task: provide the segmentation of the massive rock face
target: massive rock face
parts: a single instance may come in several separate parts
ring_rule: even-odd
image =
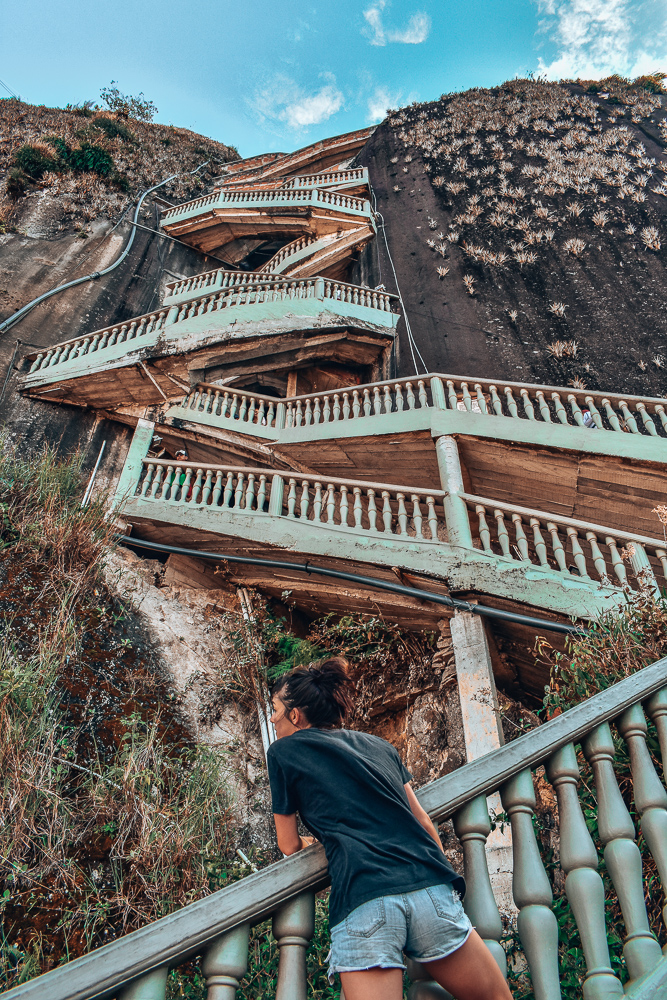
[[[375,133],[357,159],[367,167],[387,236],[366,247],[359,265],[360,279],[395,290],[394,266],[415,342],[413,349],[403,329],[399,373],[405,375],[424,370],[564,385],[576,380],[588,388],[659,396],[667,389],[667,322],[664,311],[667,195],[665,148],[667,97],[619,89],[617,94],[585,94],[582,87],[535,83],[523,79],[492,90],[475,90],[393,112]]]

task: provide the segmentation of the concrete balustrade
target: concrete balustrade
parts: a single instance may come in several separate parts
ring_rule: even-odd
[[[613,772],[614,746],[609,725],[614,725],[629,747],[632,771],[631,793],[645,839],[664,880],[667,808],[667,794],[657,775],[646,744],[647,728],[642,702],[655,720],[662,718],[667,702],[667,657],[639,671],[513,741],[416,790],[422,805],[436,822],[452,816],[464,851],[467,891],[464,906],[503,970],[505,965],[501,923],[490,886],[484,846],[491,827],[485,799],[499,790],[512,826],[514,861],[513,893],[519,912],[519,932],[536,1000],[560,1000],[556,923],[551,908],[551,890],[532,823],[535,800],[532,772],[543,764],[557,796],[561,867],[566,876],[565,887],[579,931],[587,967],[583,988],[583,1000],[605,1000],[624,996],[630,1000],[654,1000],[667,990],[667,957],[662,955],[647,923],[641,869],[636,862],[633,826]],[[327,885],[326,861],[322,847],[310,847],[91,953],[4,993],[5,1000],[90,1000],[99,995],[116,995],[121,1000],[163,1000],[167,969],[196,954],[202,955],[209,1000],[234,1000],[246,969],[249,928],[271,916],[280,954],[277,1000],[306,1000],[305,953],[313,932],[313,893]],[[598,828],[625,925],[624,946],[630,981],[623,987],[610,966],[603,886],[597,870],[598,855],[583,815],[578,792],[577,744],[581,744],[594,770]],[[447,994],[428,979],[424,969],[411,964],[410,1000],[446,1000]]]
[[[342,193],[313,187],[293,188],[277,187],[272,189],[252,188],[248,189],[226,187],[211,194],[166,210],[161,217],[161,224],[165,229],[203,213],[209,214],[219,212],[227,208],[241,207],[245,210],[256,209],[262,211],[293,206],[318,206],[348,215],[362,217],[370,221],[372,216],[369,200]]]

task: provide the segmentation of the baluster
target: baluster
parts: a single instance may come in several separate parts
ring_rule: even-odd
[[[118,994],[118,1000],[165,1000],[169,968],[166,964],[141,976],[120,990]]]
[[[539,404],[540,413],[544,422],[551,423],[552,421],[550,409],[548,403],[545,398],[543,391],[539,390],[536,393]]]
[[[178,483],[177,476],[180,472],[180,466],[176,468],[176,474],[174,471],[174,465],[168,465],[167,467],[162,495],[162,500],[166,501],[170,499],[172,495],[176,493]]]
[[[326,423],[330,422],[331,418],[331,409],[330,396],[326,395],[324,398],[323,413],[322,411],[323,422]]]
[[[631,433],[635,434],[639,433],[635,418],[624,400],[620,400],[619,405],[624,417],[626,425],[629,429]]]
[[[348,497],[348,487],[343,484],[340,488],[340,522],[341,526],[348,526],[348,512],[349,508]]]
[[[520,772],[501,788],[501,802],[511,821],[513,861],[513,874],[512,885],[514,902],[519,910],[518,929],[531,977],[535,1000],[560,1000],[558,953],[558,924],[552,909],[552,891],[542,861],[533,826],[533,818],[536,802],[531,770],[527,769]]]
[[[382,398],[380,390],[378,386],[375,386],[373,390],[373,411],[374,415],[380,415],[382,412]]]
[[[610,536],[606,536],[605,542],[609,548],[614,572],[621,586],[623,587],[627,586],[627,573],[624,562],[618,551],[616,540]]]
[[[29,370],[29,375],[36,371],[41,369],[42,362],[44,358],[44,353],[38,353],[34,361]]]
[[[408,381],[406,384],[406,393],[407,407],[409,411],[415,408],[415,394],[414,394],[412,382]]]
[[[370,393],[366,387],[363,391],[363,412],[364,416],[370,416],[372,412],[372,407]]]
[[[353,417],[358,418],[361,414],[361,406],[358,389],[353,390],[353,403],[352,407]]]
[[[255,418],[255,414],[257,410],[257,403],[256,399],[253,395],[250,399],[249,406],[247,410],[246,419],[248,423],[254,423]]]
[[[617,723],[617,729],[626,742],[629,750],[632,775],[635,806],[640,816],[640,826],[642,834],[657,866],[664,893],[667,882],[667,793],[655,770],[646,742],[647,732],[647,725],[641,705],[635,705],[623,713]],[[667,903],[663,903],[663,919],[667,921]]]
[[[193,470],[190,466],[185,469],[185,477],[182,485],[178,502],[183,503],[189,502],[191,498],[189,496]],[[181,477],[177,477],[178,480]]]
[[[259,399],[259,405],[257,409],[256,423],[261,426],[267,423],[266,416],[266,403],[264,399]],[[271,404],[271,409],[273,408],[273,404]]]
[[[273,401],[270,401],[266,415],[266,425],[270,427],[275,426],[277,417],[278,409],[280,404],[275,405]]]
[[[307,519],[309,506],[309,482],[305,479],[302,483],[302,487],[299,511],[300,509],[300,516],[303,520]]]
[[[245,492],[245,501],[243,505],[243,509],[252,511],[255,497],[255,476],[253,472],[248,475],[247,486]]]
[[[630,563],[634,574],[642,586],[648,587],[655,593],[656,597],[660,597],[660,590],[656,581],[650,561],[643,545],[638,542],[633,540],[629,547],[631,551]]]
[[[571,393],[568,396],[568,402],[575,422],[579,427],[585,427],[583,415],[579,406],[575,395]]]
[[[154,475],[155,465],[150,462],[145,470],[145,474],[140,495],[143,498],[145,498],[152,481],[153,473]]]
[[[199,468],[197,471],[195,483],[192,490],[192,495],[191,502],[194,504],[198,503],[198,500],[204,474],[203,469]]]
[[[536,518],[530,517],[530,524],[533,530],[533,536],[536,552],[541,566],[549,568],[549,564],[547,556],[547,547],[542,534],[540,521]]]
[[[327,489],[326,501],[327,517],[327,523],[332,526],[335,522],[336,491],[334,484],[328,484]]]
[[[454,384],[452,380],[447,380],[447,394],[449,405],[452,410],[458,410],[458,395]]]
[[[398,503],[398,528],[399,526],[398,534],[403,535],[407,534],[407,527],[408,517],[405,505],[405,494],[398,492],[396,496]]]
[[[151,490],[151,498],[156,498],[163,480],[164,476],[165,470],[164,466],[160,465],[157,470],[157,474],[155,477]]]
[[[663,768],[663,774],[667,773],[667,688],[663,688],[652,696],[646,704],[646,709],[656,728],[658,735],[660,745]]]
[[[505,522],[505,516],[504,512],[498,509],[494,509],[494,515],[497,526],[497,535],[502,551],[502,555],[507,557],[511,556],[509,536]]]
[[[656,548],[655,551],[656,556],[660,562],[664,579],[667,583],[667,550],[663,548]]]
[[[612,430],[620,432],[622,429],[617,415],[608,398],[603,398],[601,402],[605,409],[606,414]]]
[[[602,583],[608,583],[609,581],[605,559],[599,547],[597,537],[594,532],[590,530],[586,532],[586,538],[590,545],[594,566]]]
[[[313,518],[317,523],[321,523],[322,501],[322,484],[319,482],[315,482],[315,494],[313,506]]]
[[[407,1000],[453,1000],[452,996],[432,979],[430,974],[423,965],[406,956],[407,975],[411,983],[407,993]]]
[[[663,430],[667,433],[667,412],[665,411],[665,407],[661,404],[657,404],[654,409],[660,420]]]
[[[396,409],[399,413],[405,409],[402,387],[400,383],[396,383],[395,387]]]
[[[244,473],[241,472],[237,474],[236,488],[234,492],[234,501],[233,505],[236,510],[244,508],[244,499],[246,491],[246,481]]]
[[[288,502],[288,507],[287,516],[293,518],[295,517],[296,500],[296,480],[291,477],[289,481]]]
[[[353,512],[354,516],[354,527],[361,530],[362,526],[363,513],[364,513],[361,501],[361,486],[355,486],[351,489],[354,496]]]
[[[303,422],[303,409],[301,400],[297,400],[295,406],[295,422],[293,426],[298,427],[302,426]]]
[[[513,513],[511,517],[514,524],[517,547],[519,551],[521,560],[526,561],[530,560],[528,544],[523,527],[521,515],[517,513]]]
[[[518,408],[511,387],[505,387],[504,392],[507,404],[508,409],[512,417],[517,418],[518,416]]]
[[[492,402],[493,412],[498,416],[503,416],[503,411],[502,402],[498,395],[497,390],[495,385],[490,385],[489,390]]]
[[[563,405],[560,394],[556,392],[552,392],[551,397],[554,403],[558,420],[562,425],[568,425],[567,411]]]
[[[474,389],[475,387],[476,398],[480,409],[482,414],[488,415],[488,409],[485,395],[482,386],[478,383],[476,383]]]
[[[587,970],[583,986],[584,1000],[602,1000],[623,995],[623,988],[611,969],[606,933],[603,882],[597,871],[598,857],[583,815],[577,791],[579,769],[573,745],[568,743],[547,761],[547,775],[556,792],[560,824],[560,864],[566,875],[565,889],[580,934]]]
[[[238,396],[235,392],[232,396],[230,407],[230,419],[237,419],[238,415]]]
[[[454,817],[454,827],[463,849],[465,878],[468,885],[464,903],[464,909],[477,931],[485,942],[504,975],[506,976],[506,961],[505,952],[499,942],[503,933],[502,923],[494,897],[489,878],[485,847],[487,838],[491,830],[486,799],[483,795],[470,800]]]
[[[322,417],[322,413],[321,402],[320,397],[316,397],[313,404],[313,423],[317,425],[321,422]]]
[[[413,522],[415,530],[415,536],[418,538],[423,538],[422,525],[423,521],[418,494],[413,494],[411,498],[413,505]]]
[[[653,436],[657,436],[657,431],[651,417],[647,411],[644,402],[637,402],[636,407],[642,420],[643,425],[648,435]]]
[[[222,400],[220,410],[220,415],[223,417],[231,417],[231,397],[229,393],[225,390]]]
[[[466,412],[472,412],[472,402],[468,388],[468,384],[465,382],[461,382],[462,395],[462,399]]]
[[[223,488],[223,474],[222,470],[217,470],[215,486],[213,491],[212,506],[217,507],[220,505],[220,501]]]
[[[334,421],[339,421],[341,418],[341,411],[340,398],[338,394],[334,394],[334,398],[333,417]]]
[[[424,380],[418,380],[418,396],[419,404],[420,408],[427,408],[429,404],[428,403],[428,397],[426,389]]]
[[[250,927],[247,923],[239,926],[215,939],[207,948],[201,963],[202,972],[206,980],[207,992],[207,1000],[235,1000],[236,993],[240,986],[240,982],[247,970],[249,931]]]
[[[492,552],[491,539],[490,532],[486,518],[486,511],[483,505],[477,504],[475,508],[479,523],[479,534],[485,552]]]
[[[211,494],[212,484],[213,471],[209,468],[206,473],[206,478],[203,489],[202,496],[202,504],[208,505]]]
[[[266,491],[267,477],[264,473],[259,476],[259,487],[257,497],[257,511],[264,512],[266,500]]]
[[[661,948],[650,930],[644,899],[641,856],[635,840],[635,828],[618,786],[613,767],[615,748],[609,724],[604,723],[592,731],[583,742],[582,748],[594,772],[598,810],[597,820],[600,839],[604,846],[604,858],[620,904],[626,931],[623,947],[623,951],[631,981],[651,970],[662,957]]]
[[[587,566],[584,554],[580,544],[576,527],[566,527],[566,532],[570,540],[575,565],[578,570],[581,577],[588,578]]]
[[[377,509],[375,499],[375,489],[367,489],[367,508],[369,523],[370,532],[377,532]]]
[[[390,387],[387,385],[385,385],[383,390],[384,396],[384,412],[388,414],[393,411],[393,403],[391,391]]]
[[[350,411],[351,413],[349,398],[349,394],[345,392],[343,394],[343,419],[346,420],[350,418]]]
[[[438,521],[435,498],[429,495],[426,500],[428,511],[427,517],[428,521],[431,540],[436,541],[438,540]]]
[[[383,507],[382,514],[384,531],[388,534],[392,534],[392,514],[389,491],[382,491]]]
[[[230,507],[232,503],[232,499],[234,494],[234,479],[233,474],[230,470],[227,474],[226,479],[222,502],[222,507]]]
[[[597,429],[604,429],[602,417],[595,403],[595,398],[589,395],[584,398]]]
[[[283,907],[273,916],[272,930],[278,944],[280,956],[276,994],[276,1000],[307,1000],[307,988],[306,950],[314,932],[315,910],[315,893],[307,892],[298,896]]]
[[[310,399],[305,400],[304,426],[311,426],[313,422],[312,403]]]
[[[520,390],[520,394],[522,398],[523,407],[526,417],[530,420],[535,420],[535,416],[534,407],[528,391],[525,388]]]
[[[558,526],[552,522],[547,522],[547,527],[551,536],[553,553],[559,569],[562,572],[567,572],[567,562],[563,545],[560,539],[559,530]]]

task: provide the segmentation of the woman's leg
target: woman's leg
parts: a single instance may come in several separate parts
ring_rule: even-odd
[[[403,970],[398,968],[373,968],[368,970],[340,973],[341,982],[345,995],[345,1000],[401,1000],[403,993]]]
[[[432,962],[423,963],[435,980],[452,994],[458,1000],[512,1000],[512,996],[505,980],[490,951],[474,929],[463,946],[446,957]]]

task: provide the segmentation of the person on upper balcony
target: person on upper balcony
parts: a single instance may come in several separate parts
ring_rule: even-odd
[[[404,954],[427,967],[429,974],[459,1000],[511,1000],[511,993],[491,953],[472,926],[461,905],[466,883],[447,862],[436,828],[414,794],[410,776],[394,747],[379,737],[341,728],[353,705],[347,660],[336,656],[318,664],[297,668],[280,679],[273,691],[273,718],[277,739],[268,749],[267,758],[278,846],[288,856],[313,843],[315,838],[298,835],[297,815],[325,848],[331,880],[330,910],[331,942],[329,978],[339,973],[346,1000],[402,1000]]]

